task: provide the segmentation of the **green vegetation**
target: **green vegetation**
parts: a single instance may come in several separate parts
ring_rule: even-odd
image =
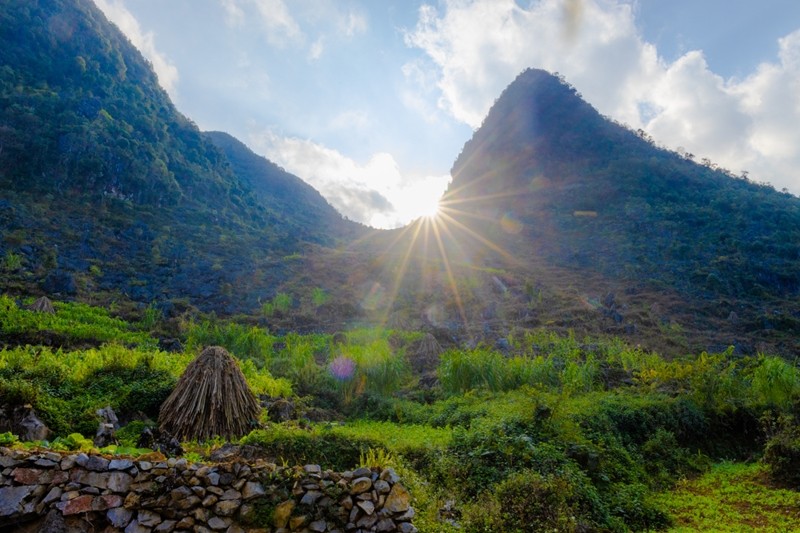
[[[69,344],[78,341],[109,342],[113,341],[122,344],[147,348],[155,347],[156,342],[147,332],[129,324],[123,320],[110,316],[107,310],[79,303],[54,302],[55,314],[43,313],[27,310],[25,306],[30,305],[34,299],[27,299],[21,308],[13,298],[0,294],[0,334],[13,337],[17,335],[27,336],[31,339],[41,338],[46,334],[62,339]]]
[[[674,518],[675,526],[669,529],[669,533],[683,533],[703,531],[747,532],[751,531],[776,532],[796,531],[800,520],[800,495],[797,491],[777,488],[769,484],[766,466],[756,463],[749,464],[724,462],[713,466],[709,472],[695,479],[678,481],[675,490],[658,495],[656,499]]]
[[[66,335],[69,328],[57,319],[82,326],[88,348],[55,349],[42,346],[9,346],[0,352],[0,405],[30,404],[54,433],[51,449],[89,449],[98,420],[96,410],[107,405],[135,420],[117,432],[118,443],[102,452],[136,454],[139,435],[156,418],[157,410],[192,357],[205,346],[215,344],[228,348],[237,358],[251,388],[268,401],[292,405],[291,421],[274,422],[272,410],[264,410],[261,427],[240,440],[281,463],[318,463],[325,468],[351,469],[361,464],[394,466],[413,492],[421,531],[577,531],[589,529],[612,531],[708,528],[711,514],[727,512],[729,531],[749,522],[775,531],[800,525],[800,517],[788,513],[796,493],[772,485],[796,486],[800,449],[796,419],[800,393],[800,372],[796,366],[773,356],[735,357],[731,350],[669,360],[611,338],[582,339],[541,329],[520,331],[508,339],[508,354],[485,346],[444,351],[436,370],[440,382],[429,388],[418,387],[420,375],[406,354],[423,336],[419,333],[362,328],[338,334],[274,335],[263,327],[210,319],[184,322],[182,354],[158,351],[144,329],[152,328],[158,316],[147,311],[134,327],[98,308],[55,302],[57,314],[37,319],[4,296],[4,327],[23,336],[45,329],[38,320],[49,320],[47,327]],[[214,438],[206,443],[184,443],[189,457],[200,460],[223,442]],[[718,463],[761,455],[764,460],[756,465]],[[104,341],[124,333],[130,334],[130,346]],[[0,442],[23,447],[12,434],[3,434]]]

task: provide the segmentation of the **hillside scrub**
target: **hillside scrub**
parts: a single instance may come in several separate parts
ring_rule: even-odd
[[[238,441],[281,463],[319,463],[323,468],[350,469],[365,463],[389,462],[410,481],[422,531],[531,531],[531,527],[565,531],[598,530],[609,531],[656,530],[684,523],[682,480],[702,479],[714,462],[723,459],[740,460],[764,455],[763,472],[777,483],[795,483],[787,474],[797,460],[796,407],[800,398],[800,373],[795,365],[773,356],[737,357],[730,351],[667,359],[611,338],[578,338],[541,329],[519,331],[510,337],[505,351],[483,345],[447,350],[441,355],[435,383],[419,387],[420,374],[405,353],[425,335],[419,332],[360,329],[337,334],[271,334],[266,328],[229,321],[208,320],[184,323],[184,353],[159,352],[150,334],[98,308],[55,302],[57,320],[35,316],[4,296],[4,327],[25,336],[42,329],[67,332],[73,323],[91,348],[77,349],[11,345],[0,351],[0,405],[29,404],[54,433],[54,440],[37,444],[59,449],[89,448],[99,420],[95,411],[110,404],[126,424],[118,433],[119,444],[105,449],[106,453],[135,453],[140,433],[155,420],[160,406],[198,350],[209,344],[221,344],[235,356],[251,390],[267,405],[281,401],[293,407],[288,420],[276,422],[265,408],[260,427]],[[218,438],[183,445],[189,456],[200,460],[225,442]],[[115,335],[130,335],[130,346],[108,341]],[[10,434],[2,438],[10,445],[26,445]]]

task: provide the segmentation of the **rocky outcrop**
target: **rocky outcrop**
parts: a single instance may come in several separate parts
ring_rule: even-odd
[[[382,470],[363,468],[347,472],[332,472],[315,465],[300,467],[280,467],[262,460],[247,462],[240,460],[216,464],[191,463],[183,459],[166,459],[158,453],[135,460],[80,453],[64,454],[50,451],[32,452],[0,448],[0,529],[28,524],[49,531],[92,531],[136,533],[206,532],[223,531],[230,533],[249,532],[278,533],[301,532],[388,532],[415,533],[411,496],[392,469]]]

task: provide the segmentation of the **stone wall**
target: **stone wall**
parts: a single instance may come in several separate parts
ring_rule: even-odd
[[[322,470],[319,466],[283,467],[262,460],[246,461],[239,459],[217,464],[189,463],[185,459],[165,458],[157,455],[134,460],[81,453],[31,452],[0,447],[0,530],[63,532],[119,532],[132,533],[165,532],[264,532],[277,533],[300,532],[386,532],[415,533],[416,529],[411,522],[415,512],[410,506],[410,496],[392,469],[376,470],[365,468],[340,473]]]

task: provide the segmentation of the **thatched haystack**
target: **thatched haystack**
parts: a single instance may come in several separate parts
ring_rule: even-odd
[[[435,370],[439,363],[440,357],[444,350],[432,333],[427,333],[424,337],[412,345],[408,351],[408,358],[413,369],[417,372],[421,374]]]
[[[240,437],[248,433],[258,421],[260,410],[259,403],[250,390],[236,361],[224,348],[217,346],[208,347],[193,361],[188,365],[173,391],[160,408],[159,417],[159,429],[183,440],[194,440],[203,441],[215,436],[220,436],[231,439]]]
[[[56,313],[54,307],[51,301],[46,296],[42,296],[29,306],[29,310],[39,312],[52,314]]]

